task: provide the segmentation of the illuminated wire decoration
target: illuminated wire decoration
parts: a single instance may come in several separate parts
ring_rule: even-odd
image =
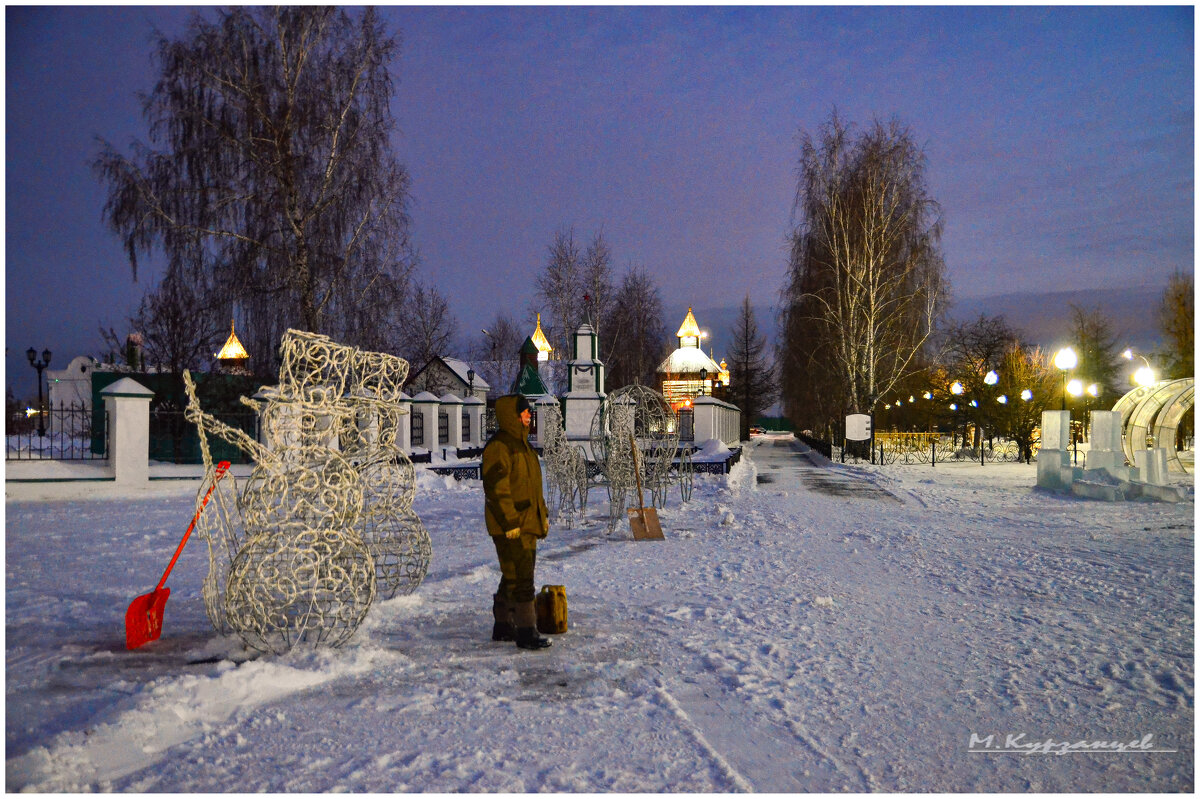
[[[677,417],[663,394],[635,383],[608,394],[594,416],[590,433],[592,453],[607,482],[610,502],[609,531],[615,530],[618,523],[625,518],[628,497],[636,488],[635,466],[641,470],[643,488],[660,508],[664,505],[672,466],[677,453],[680,435]]]
[[[586,459],[582,448],[571,446],[566,436],[562,414],[557,404],[538,403],[539,435],[542,446],[542,466],[546,476],[548,504],[552,510],[555,520],[570,527],[578,514],[585,512],[588,488]]]
[[[198,427],[206,470],[214,469],[205,436],[213,434],[239,447],[255,461],[253,472],[238,492],[235,481],[215,493],[215,512],[202,515],[197,531],[209,545],[210,571],[204,585],[205,606],[215,630],[235,632],[252,649],[281,653],[299,644],[336,646],[350,639],[377,595],[413,592],[425,578],[432,553],[429,535],[412,510],[415,482],[415,468],[395,443],[404,412],[399,402],[408,363],[394,356],[347,347],[318,334],[290,330],[283,336],[279,386],[262,390],[258,400],[241,400],[259,412],[263,443],[201,411],[190,374],[183,373],[189,400],[186,417]]]

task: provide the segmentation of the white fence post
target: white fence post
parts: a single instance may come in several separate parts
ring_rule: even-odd
[[[484,401],[474,396],[464,399],[464,411],[469,421],[469,435],[464,436],[463,444],[465,448],[482,446],[484,433],[483,426],[483,416],[486,405]]]
[[[441,412],[445,412],[447,416],[447,443],[439,445],[445,448],[456,451],[463,446],[462,425],[462,413],[464,405],[464,401],[452,393],[448,393],[440,398]]]
[[[147,485],[149,478],[149,404],[155,393],[127,376],[117,381],[101,391],[108,417],[109,431],[109,459],[117,485]]]

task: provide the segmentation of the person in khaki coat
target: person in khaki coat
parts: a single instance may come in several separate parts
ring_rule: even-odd
[[[528,442],[531,409],[525,396],[507,395],[496,400],[495,407],[498,430],[484,448],[481,467],[485,501],[485,523],[496,549],[502,576],[493,600],[494,625],[492,639],[496,641],[515,641],[518,648],[539,649],[551,646],[550,640],[539,635],[536,626],[534,576],[537,542],[548,534],[548,509],[544,498],[541,469],[537,454]]]

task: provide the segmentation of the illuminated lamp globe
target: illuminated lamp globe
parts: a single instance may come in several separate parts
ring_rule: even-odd
[[[932,396],[931,392],[928,391],[923,394],[923,397],[927,400],[931,400]]]
[[[964,389],[962,385],[959,381],[955,381],[955,382],[951,384],[950,389],[951,393],[955,395],[960,395],[963,393]]]
[[[1134,380],[1137,385],[1142,386],[1148,386],[1153,385],[1156,381],[1156,376],[1153,370],[1148,366],[1144,366],[1136,371],[1134,375]]]
[[[1131,349],[1128,348],[1123,351],[1122,357],[1127,360],[1132,360],[1133,356],[1133,353]]]
[[[1078,362],[1076,352],[1070,347],[1065,347],[1057,352],[1054,358],[1054,366],[1061,371],[1068,371],[1075,368]]]
[[[1020,398],[1025,401],[1030,401],[1033,396],[1031,389],[1023,389],[1020,395]]]
[[[953,403],[951,403],[949,407],[952,411],[956,411],[959,409],[958,408],[957,404]]]
[[[984,377],[984,383],[989,386],[994,385],[998,382],[998,375],[994,370],[990,370]]]
[[[1006,395],[1001,395],[997,398],[997,402],[1001,404],[1007,404],[1008,400]]]
[[[1077,379],[1071,379],[1067,385],[1067,390],[1070,395],[1076,397],[1082,395],[1084,388],[1081,380]]]
[[[1086,390],[1089,395],[1094,398],[1099,397],[1099,388],[1098,384],[1092,383],[1087,386]]]

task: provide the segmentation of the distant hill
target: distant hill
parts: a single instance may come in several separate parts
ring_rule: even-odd
[[[1098,307],[1109,319],[1120,348],[1130,347],[1147,354],[1162,346],[1157,317],[1163,287],[1129,289],[1102,289],[1048,293],[1013,293],[983,297],[955,299],[948,316],[955,321],[972,321],[981,315],[1003,316],[1008,323],[1022,332],[1030,343],[1048,349],[1060,347],[1071,333],[1071,304],[1089,309]],[[694,314],[702,329],[710,333],[704,349],[711,347],[718,360],[727,356],[733,340],[733,331],[741,306],[694,308]],[[776,307],[755,305],[754,309],[759,327],[773,349],[776,336]],[[678,319],[667,318],[668,333],[673,335],[683,317],[681,313]]]
[[[1102,289],[1048,293],[1015,293],[976,298],[959,298],[950,309],[950,317],[958,321],[971,321],[983,314],[990,316],[1003,316],[1010,325],[1022,331],[1030,343],[1050,350],[1062,346],[1071,333],[1071,304],[1089,309],[1098,307],[1110,321],[1112,331],[1116,335],[1119,348],[1131,347],[1146,354],[1161,346],[1161,335],[1158,329],[1157,315],[1163,287],[1128,289]]]

